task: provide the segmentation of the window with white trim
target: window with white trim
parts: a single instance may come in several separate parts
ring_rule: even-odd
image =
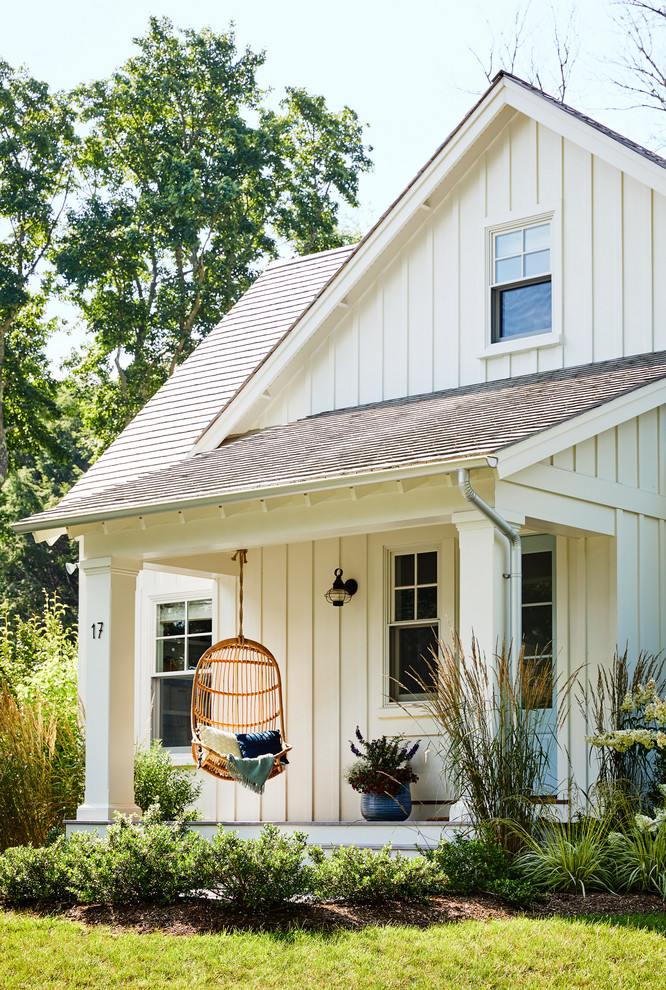
[[[529,225],[491,232],[492,271],[491,276],[491,340],[495,343],[531,335],[550,333],[553,325],[551,275],[551,225],[548,221]]]
[[[155,660],[152,686],[153,738],[160,738],[164,746],[169,748],[186,747],[191,743],[190,712],[193,672],[200,657],[212,644],[212,599],[198,597],[194,599],[156,603]]]
[[[416,701],[424,697],[424,686],[434,685],[432,664],[439,636],[438,601],[438,552],[435,548],[415,551],[400,550],[390,553],[388,645],[389,663],[389,699],[395,702]]]

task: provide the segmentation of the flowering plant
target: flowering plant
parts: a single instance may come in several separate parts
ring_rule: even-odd
[[[666,746],[666,734],[659,727],[666,725],[666,698],[661,701],[657,693],[655,681],[650,679],[645,686],[639,684],[634,692],[627,693],[620,707],[621,713],[635,723],[633,728],[618,728],[613,731],[586,736],[586,740],[594,746],[611,748],[621,753],[626,751],[636,744],[645,747],[648,751],[656,746],[662,751]]]
[[[365,741],[357,725],[355,736],[359,746],[350,740],[351,752],[359,758],[347,769],[345,777],[354,789],[362,793],[384,793],[395,797],[405,785],[417,781],[418,777],[409,763],[419,748],[419,741],[409,748],[405,744],[405,737],[401,735],[391,738],[384,736],[374,740]]]

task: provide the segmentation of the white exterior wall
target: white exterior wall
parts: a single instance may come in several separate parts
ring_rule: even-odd
[[[407,242],[397,238],[379,273],[350,304],[332,330],[262,412],[255,425],[261,428],[323,411],[666,348],[666,285],[660,275],[666,262],[666,198],[535,121],[517,113],[465,175],[423,214],[423,223]],[[554,334],[489,346],[489,229],[501,222],[528,220],[551,212]]]
[[[414,800],[440,801],[452,797],[442,779],[435,727],[427,718],[412,718],[397,706],[384,703],[387,654],[385,560],[387,548],[434,546],[440,551],[440,613],[442,634],[448,638],[448,621],[456,622],[456,552],[453,527],[429,527],[250,549],[245,573],[244,628],[247,635],[264,643],[275,655],[282,672],[287,740],[292,746],[287,772],[269,783],[262,798],[232,783],[218,783],[203,773],[204,791],[199,804],[206,820],[353,821],[360,817],[360,796],[343,780],[343,769],[354,760],[348,744],[358,724],[366,737],[404,733],[411,739],[424,739],[414,762],[421,779],[412,789]],[[144,740],[150,712],[150,678],[154,662],[154,602],[209,593],[216,583],[190,577],[144,572],[140,595],[142,623],[136,637],[141,659],[137,667],[138,702],[135,722],[137,736]],[[235,580],[221,576],[222,600],[214,614],[214,641],[236,633],[233,601]],[[359,590],[348,605],[336,609],[323,599],[338,566],[358,581]],[[445,813],[440,805],[416,806],[412,817],[423,818]],[[189,754],[174,754],[175,763],[190,765]]]
[[[617,612],[613,629],[614,641],[622,651],[628,647],[630,657],[641,651],[658,652],[666,647],[666,522],[656,511],[652,514],[618,507],[615,511],[616,521],[615,555],[611,565],[617,572]],[[666,496],[666,407],[660,407],[565,450],[548,461],[555,467],[587,477],[619,484],[627,489]]]

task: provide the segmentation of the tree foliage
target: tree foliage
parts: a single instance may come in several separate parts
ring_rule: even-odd
[[[69,213],[69,228],[57,255],[57,268],[82,312],[92,339],[76,371],[96,394],[92,420],[99,435],[109,440],[127,423],[254,279],[263,261],[277,253],[275,236],[280,233],[305,250],[341,244],[334,195],[355,204],[358,172],[369,166],[354,113],[346,109],[338,116],[327,111],[322,97],[309,97],[301,90],[290,91],[284,117],[264,111],[256,75],[265,54],[237,50],[233,33],[177,31],[168,19],[151,18],[148,33],[135,41],[139,52],[108,79],[77,89],[75,96],[81,118],[89,127],[77,162],[85,185],[78,206]]]
[[[279,120],[281,127],[281,154],[287,170],[286,204],[276,221],[277,231],[293,243],[299,253],[305,254],[340,246],[344,239],[339,228],[339,211],[340,199],[352,206],[358,206],[358,191],[359,175],[372,167],[362,140],[362,127],[355,112],[346,106],[338,113],[329,111],[322,96],[311,96],[303,88],[288,88],[286,98],[280,103],[285,115]]]
[[[76,399],[62,382],[55,391],[56,414],[52,426],[51,442],[59,447],[55,456],[48,447],[32,450],[18,450],[14,456],[14,464],[0,493],[0,602],[11,602],[14,615],[24,621],[43,610],[44,594],[57,593],[66,609],[63,620],[66,624],[75,623],[78,594],[78,577],[67,573],[65,564],[77,559],[78,547],[62,536],[53,546],[43,543],[36,544],[30,536],[17,535],[9,528],[12,522],[39,512],[57,503],[88,466],[93,457],[94,440],[84,428]]]
[[[71,109],[63,96],[50,93],[46,85],[0,61],[0,484],[5,479],[14,451],[41,448],[55,450],[48,422],[55,409],[43,348],[49,328],[43,317],[49,289],[43,263],[50,246],[71,182],[74,135]]]

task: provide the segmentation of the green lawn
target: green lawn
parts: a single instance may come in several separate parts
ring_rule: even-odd
[[[474,988],[588,988],[592,990],[663,987],[666,980],[666,922],[662,916],[604,921],[504,919],[487,923],[471,922],[427,929],[385,928],[327,936],[296,932],[290,935],[229,934],[183,937],[160,935],[115,934],[105,928],[90,928],[55,917],[35,919],[25,914],[0,911],[0,986],[3,990],[68,988],[168,988],[172,990],[206,990],[214,987],[271,990],[342,990]]]

